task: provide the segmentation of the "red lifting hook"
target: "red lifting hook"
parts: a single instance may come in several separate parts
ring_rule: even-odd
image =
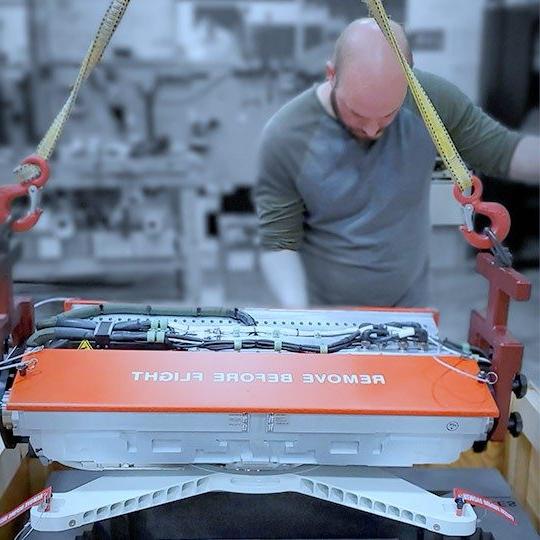
[[[49,167],[46,160],[38,156],[30,156],[22,161],[22,165],[33,165],[37,167],[40,172],[37,178],[22,181],[18,184],[13,184],[0,187],[0,225],[7,224],[13,232],[25,232],[31,229],[37,222],[44,211],[39,208],[40,198],[40,189],[45,185],[49,178]],[[30,208],[28,213],[24,216],[16,220],[11,221],[12,217],[12,204],[16,199],[27,196],[30,200]]]
[[[454,196],[462,206],[466,215],[470,216],[470,222],[466,218],[466,224],[461,226],[460,229],[469,244],[478,249],[490,249],[493,245],[489,237],[485,234],[475,232],[473,227],[472,218],[475,214],[480,214],[485,216],[490,219],[490,223],[489,227],[500,242],[504,241],[510,231],[511,221],[509,213],[503,205],[495,202],[485,202],[481,201],[483,191],[483,187],[482,183],[478,177],[472,175],[472,185],[473,191],[471,195],[467,196],[462,193],[458,186],[454,186]]]

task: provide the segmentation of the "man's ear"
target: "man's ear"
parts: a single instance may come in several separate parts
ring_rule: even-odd
[[[327,61],[326,66],[326,80],[330,82],[333,86],[335,84],[336,74],[335,66],[334,65],[331,61]]]

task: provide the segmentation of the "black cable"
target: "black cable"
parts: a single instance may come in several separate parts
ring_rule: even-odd
[[[118,322],[114,324],[113,329],[116,331],[147,331],[151,328],[151,324],[149,320],[145,320],[141,321],[132,321]]]
[[[490,355],[486,353],[486,351],[478,347],[473,345],[467,344],[469,348],[472,353],[482,357],[482,360],[484,363],[488,361],[491,366],[491,362],[489,357]],[[459,353],[463,354],[464,351],[462,346],[446,338],[442,342],[441,341],[442,345]]]
[[[47,348],[55,349],[59,349],[72,348],[71,345],[70,341],[65,339],[61,339],[59,340],[51,341]]]
[[[64,327],[84,329],[90,330],[94,330],[98,324],[96,321],[81,319],[66,319],[58,322],[57,327]]]
[[[151,327],[150,320],[120,322],[113,324],[107,345],[112,347],[137,348],[144,347],[150,349],[157,348],[166,348],[179,350],[202,349],[216,351],[237,349],[237,340],[206,339],[165,330],[162,343],[154,343],[150,341],[148,331]],[[413,344],[418,346],[427,345],[428,333],[420,325],[413,323],[392,323],[391,326],[414,328],[415,335],[403,337],[390,333],[386,325],[372,325],[366,330],[359,329],[346,336],[323,347],[329,354],[357,346],[370,346],[387,347],[390,342],[397,342],[402,346]],[[47,328],[41,342],[49,343],[49,347],[59,348],[66,347],[71,348],[83,340],[87,340],[96,347],[101,348],[96,342],[95,330],[98,325],[97,321],[76,319],[62,319],[57,326]],[[323,348],[319,345],[304,344],[282,341],[280,349],[288,352],[303,353],[319,353]],[[276,350],[276,341],[269,339],[250,339],[241,340],[241,349]],[[238,316],[239,311],[231,315]]]

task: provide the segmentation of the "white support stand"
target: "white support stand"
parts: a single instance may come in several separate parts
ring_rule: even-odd
[[[42,508],[34,507],[31,512],[31,524],[34,529],[45,532],[62,531],[136,511],[215,491],[254,494],[295,492],[345,506],[449,536],[469,536],[476,531],[476,514],[470,505],[466,504],[460,517],[456,515],[456,504],[452,499],[439,497],[385,471],[369,467],[304,466],[279,472],[249,471],[233,471],[217,467],[190,465],[170,471],[130,471],[108,474],[92,480],[66,493],[53,493],[50,510],[44,512]]]

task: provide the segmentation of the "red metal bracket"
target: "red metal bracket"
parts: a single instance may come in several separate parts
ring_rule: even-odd
[[[469,342],[473,345],[492,352],[492,370],[498,374],[498,380],[493,387],[494,395],[500,414],[490,439],[494,441],[503,441],[507,431],[513,382],[521,367],[524,346],[509,333],[507,326],[510,300],[523,301],[529,300],[531,293],[531,283],[525,276],[510,268],[503,268],[497,265],[493,256],[486,253],[482,253],[477,256],[476,270],[487,279],[489,284],[488,303],[485,313],[481,313],[475,310],[471,312],[469,332]]]
[[[1,231],[0,242],[0,354],[4,353],[7,340],[11,336],[13,345],[21,345],[32,332],[34,325],[34,309],[31,300],[27,298],[13,298],[13,281],[12,277],[13,255],[10,251],[9,232],[25,232],[32,228],[40,218],[42,211],[39,207],[40,197],[40,191],[48,181],[50,172],[48,162],[44,159],[36,155],[28,157],[22,161],[21,165],[31,165],[37,167],[39,171],[38,176],[15,184],[0,186],[0,227]],[[15,200],[24,197],[30,197],[30,208],[26,215],[18,219],[14,219],[12,215],[12,206]]]
[[[13,297],[13,285],[12,272],[13,258],[11,253],[0,253],[0,355],[4,353],[4,345],[7,339],[12,336],[13,345],[20,345],[32,334],[34,325],[34,307],[31,299],[26,297]]]

